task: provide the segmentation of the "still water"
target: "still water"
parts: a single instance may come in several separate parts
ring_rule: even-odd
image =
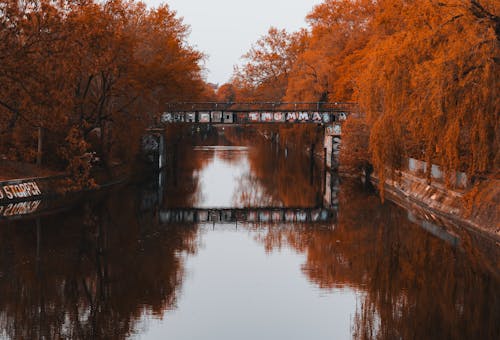
[[[173,165],[162,178],[152,178],[148,183],[129,186],[95,196],[74,206],[72,210],[35,219],[0,222],[0,337],[9,339],[388,339],[500,339],[500,293],[499,246],[480,236],[427,219],[419,212],[406,210],[387,202],[383,204],[374,196],[356,184],[323,173],[320,164],[312,164],[306,156],[291,153],[286,156],[280,151],[263,145],[241,146],[226,141],[224,146],[199,146],[175,150]],[[226,216],[202,215],[211,208],[226,212]],[[328,218],[313,213],[328,209]],[[257,212],[253,219],[249,217],[252,210]],[[201,216],[193,218],[192,210]]]

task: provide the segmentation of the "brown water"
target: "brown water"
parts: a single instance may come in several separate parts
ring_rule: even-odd
[[[318,163],[311,168],[308,157],[291,153],[286,157],[272,148],[223,146],[190,148],[176,151],[175,163],[165,178],[99,195],[77,205],[71,211],[42,218],[0,223],[0,336],[11,339],[344,339],[500,339],[500,313],[499,246],[476,235],[443,227],[389,203],[381,204],[379,200],[356,185],[343,181],[338,192],[336,176],[324,176]],[[286,222],[272,223],[224,220],[213,222],[171,222],[164,212],[190,208],[264,207],[327,208],[333,217],[327,222]]]

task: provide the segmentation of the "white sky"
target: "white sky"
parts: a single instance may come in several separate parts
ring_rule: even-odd
[[[222,84],[228,81],[232,74],[233,65],[241,63],[241,56],[250,49],[251,45],[267,32],[270,26],[295,31],[302,27],[306,27],[305,16],[312,10],[313,6],[322,2],[322,0],[165,0],[142,0],[150,6],[156,6],[166,2],[171,8],[177,12],[177,16],[184,18],[184,23],[191,27],[191,33],[189,39],[189,43],[208,56],[206,63],[207,73],[207,78],[209,82]]]

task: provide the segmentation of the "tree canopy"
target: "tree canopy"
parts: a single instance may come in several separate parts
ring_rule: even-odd
[[[134,156],[144,127],[152,122],[164,108],[165,102],[176,100],[198,100],[206,94],[201,65],[204,56],[186,43],[189,29],[166,4],[149,10],[142,2],[122,0],[97,1],[3,0],[0,4],[0,115],[0,155],[13,159],[33,162],[37,149],[37,136],[42,130],[45,136],[43,145],[44,163],[49,166],[81,170],[87,166],[81,157],[90,152],[96,152],[105,163],[114,160],[127,160]]]
[[[439,1],[353,0],[349,1],[325,0],[307,16],[308,30],[297,33],[301,38],[300,49],[281,49],[279,59],[272,49],[266,48],[266,42],[273,41],[278,32],[285,46],[291,46],[290,39],[296,35],[273,29],[244,56],[248,61],[242,68],[237,69],[232,83],[238,90],[239,100],[252,99],[256,89],[267,92],[275,101],[357,101],[366,117],[369,137],[370,160],[375,166],[380,176],[384,179],[386,169],[403,169],[406,157],[412,157],[441,165],[447,171],[466,171],[471,177],[494,173],[500,168],[500,98],[499,94],[500,64],[500,2],[492,0],[476,1],[443,0]],[[279,69],[264,56],[278,61]],[[255,82],[254,71],[260,76]]]

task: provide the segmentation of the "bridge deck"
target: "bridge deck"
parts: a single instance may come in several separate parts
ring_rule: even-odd
[[[269,111],[293,111],[297,112],[304,111],[333,112],[343,112],[341,111],[352,112],[357,111],[357,104],[349,102],[177,102],[175,103],[167,103],[166,111],[173,112],[207,111],[221,111],[244,112],[249,112],[256,111],[260,112]]]

